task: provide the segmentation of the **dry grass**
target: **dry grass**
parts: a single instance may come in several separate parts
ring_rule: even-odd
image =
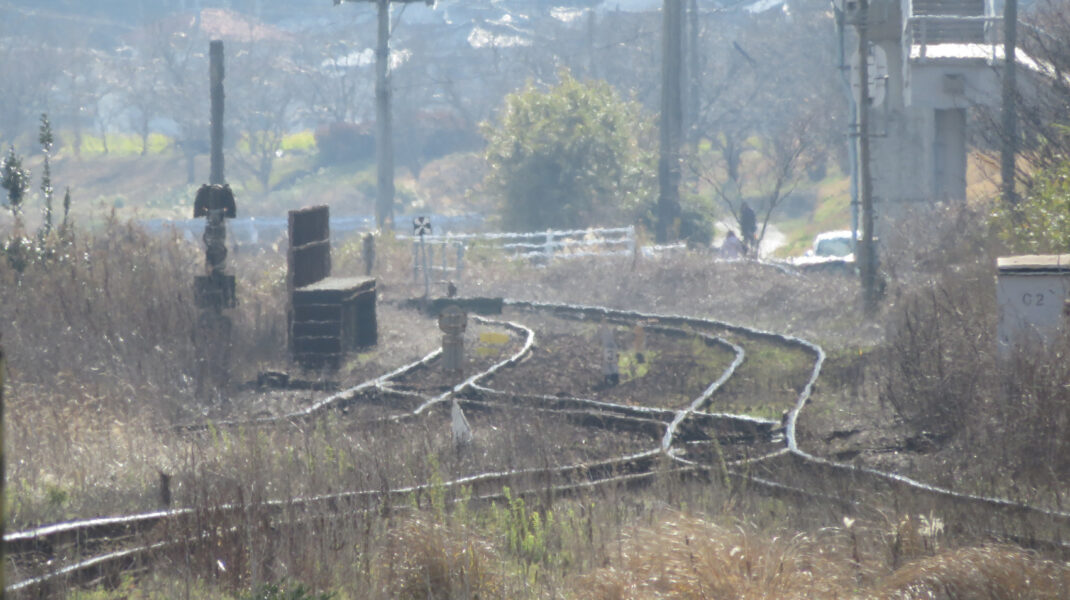
[[[414,518],[400,523],[389,535],[385,547],[379,555],[380,569],[383,574],[383,596],[400,600],[441,600],[503,597],[504,590],[496,569],[499,558],[493,544],[462,525],[447,526],[443,523]]]
[[[871,597],[882,600],[966,600],[979,599],[1004,600],[1053,600],[1065,598],[1070,594],[1070,567],[1042,559],[1021,549],[1001,546],[987,546],[954,550],[913,562],[896,571],[875,588]]]
[[[743,487],[729,491],[709,482],[664,475],[648,488],[605,487],[580,498],[530,497],[518,520],[496,505],[449,509],[443,498],[416,497],[403,519],[382,507],[341,517],[323,514],[289,516],[276,521],[254,518],[258,501],[353,489],[382,489],[449,478],[475,467],[452,453],[446,427],[359,429],[337,414],[287,430],[210,431],[192,437],[170,433],[168,426],[219,407],[220,397],[197,395],[198,345],[191,328],[190,278],[201,269],[201,249],[178,238],[156,238],[113,220],[98,233],[80,233],[75,246],[19,275],[0,263],[0,317],[11,372],[8,409],[9,519],[16,526],[156,507],[158,470],[173,474],[175,504],[197,507],[209,524],[215,507],[228,502],[252,508],[235,538],[214,548],[193,549],[192,560],[176,557],[171,576],[233,597],[265,581],[295,580],[338,592],[340,598],[486,598],[1012,598],[1026,579],[1051,598],[1066,596],[1066,566],[1003,547],[964,548],[921,558],[895,571],[894,530],[880,520],[841,530],[843,512],[820,501],[780,501]],[[888,288],[888,340],[865,368],[885,381],[885,402],[916,430],[934,413],[945,423],[961,412],[932,413],[946,404],[970,416],[949,425],[946,450],[917,465],[920,473],[983,473],[1030,488],[1022,496],[1059,499],[1065,495],[1067,403],[1065,353],[1000,370],[985,352],[992,315],[989,275],[973,263],[911,272]],[[802,335],[839,347],[878,346],[886,329],[861,318],[854,281],[836,276],[795,277],[752,264],[714,264],[703,254],[598,263],[581,260],[539,268],[507,262],[489,253],[472,255],[461,289],[462,295],[500,295],[709,316]],[[232,257],[242,304],[233,313],[236,380],[246,380],[262,368],[283,364],[282,257],[270,253]],[[425,340],[400,331],[425,327],[428,320],[387,308],[389,318],[400,322],[373,356],[346,372],[354,376],[412,359],[436,342],[433,328]],[[388,301],[423,293],[412,280],[409,245],[385,240],[379,245],[379,298]],[[514,464],[550,464],[565,440],[549,423],[544,445],[516,448],[507,434],[497,435],[481,453]],[[361,273],[359,252],[348,246],[336,255],[336,273]],[[970,254],[940,242],[893,255],[916,258],[934,248],[958,257]],[[871,511],[898,514],[896,497],[873,497]],[[1000,451],[968,464],[947,459],[977,454],[977,443]],[[983,538],[959,535],[953,543],[974,545]],[[174,597],[170,580],[155,597]],[[911,259],[893,263],[901,273]]]
[[[622,545],[611,566],[581,576],[576,582],[577,598],[588,600],[698,599],[702,598],[733,599],[756,598],[784,599],[807,598],[847,598],[854,585],[855,576],[849,555],[844,554],[842,541],[831,533],[787,533],[783,536],[770,536],[745,525],[730,530],[697,517],[676,513],[668,516],[651,527],[633,529],[623,535]]]

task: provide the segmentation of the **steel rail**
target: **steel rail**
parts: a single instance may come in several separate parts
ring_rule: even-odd
[[[686,421],[699,420],[771,435],[778,422],[737,415],[706,413],[699,410],[743,361],[743,347],[703,334],[705,340],[732,345],[736,353],[732,366],[685,408],[677,411],[648,407],[633,407],[595,400],[503,392],[478,383],[502,368],[514,365],[527,356],[534,344],[534,332],[520,324],[480,319],[525,332],[526,340],[518,352],[436,397],[428,399],[411,415],[422,414],[451,397],[472,409],[492,398],[535,409],[566,415],[600,415],[608,422],[646,428],[670,420],[656,449],[592,462],[561,466],[480,473],[437,484],[421,484],[386,490],[365,490],[262,503],[261,507],[276,511],[288,509],[343,511],[341,504],[402,502],[435,489],[479,491],[473,498],[501,499],[501,488],[532,478],[561,481],[576,477],[583,480],[515,489],[515,495],[582,489],[616,482],[645,481],[660,473],[709,474],[715,467],[685,458],[673,444],[678,430]],[[980,506],[1067,521],[1070,514],[1010,500],[956,492],[898,474],[838,462],[812,455],[799,448],[796,431],[799,414],[808,403],[826,357],[822,347],[800,338],[711,319],[578,305],[506,300],[505,304],[512,308],[562,315],[648,321],[682,326],[723,329],[746,337],[765,339],[802,349],[815,359],[812,368],[784,422],[784,447],[757,457],[726,461],[728,477],[753,484],[769,493],[831,501],[848,508],[858,508],[858,502],[847,497],[826,494],[750,472],[751,467],[786,457],[795,465],[857,481],[860,475],[954,502],[966,502]],[[190,508],[119,517],[104,518],[58,524],[4,536],[9,548],[27,552],[109,535],[113,532],[138,533],[167,521],[179,522],[195,512]],[[421,359],[331,396],[308,408],[273,419],[262,419],[242,422],[260,424],[302,419],[327,409],[341,407],[372,390],[384,393],[410,393],[391,389],[390,380],[431,362],[441,352],[437,350]],[[136,550],[123,550],[82,561],[89,569],[105,560],[122,561]],[[67,565],[42,578],[71,577],[78,565]],[[1067,550],[1070,546],[1059,541],[1019,538]],[[218,508],[217,513],[249,509],[229,505]],[[668,468],[657,457],[668,456],[676,467]],[[157,547],[159,543],[144,546],[146,553]],[[395,422],[403,417],[388,417]]]

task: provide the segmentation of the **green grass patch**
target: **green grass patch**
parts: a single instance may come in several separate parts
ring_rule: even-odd
[[[314,133],[310,130],[303,131],[287,135],[283,139],[281,149],[287,152],[311,152],[316,150],[316,143]]]
[[[92,158],[105,156],[114,157],[123,157],[140,156],[142,152],[142,140],[140,135],[115,133],[106,135],[107,151],[105,153],[105,139],[99,136],[90,134],[83,134],[81,139],[80,154],[82,158]],[[172,139],[162,134],[149,134],[147,142],[147,154],[160,154],[172,146]]]
[[[640,378],[646,375],[649,371],[651,363],[658,358],[658,351],[641,352],[625,351],[618,354],[618,367],[622,383]]]
[[[747,344],[747,352],[746,359],[740,367],[741,374],[758,376],[771,379],[775,378],[782,379],[786,376],[799,374],[813,364],[813,357],[799,349],[786,347],[778,343],[753,340]]]

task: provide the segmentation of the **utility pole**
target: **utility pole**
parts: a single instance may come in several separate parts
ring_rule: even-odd
[[[660,151],[658,172],[659,190],[656,231],[656,243],[663,244],[675,240],[678,233],[680,165],[680,144],[682,129],[682,106],[681,91],[683,12],[683,0],[663,0],[662,77],[662,88],[660,126]]]
[[[395,193],[394,176],[394,153],[392,133],[392,112],[389,57],[390,15],[390,0],[376,0],[378,8],[378,28],[376,54],[376,82],[375,86],[376,106],[376,150],[377,172],[376,220],[379,229],[392,228],[393,222],[393,206]]]
[[[859,175],[861,187],[862,230],[863,236],[858,245],[856,254],[859,261],[860,277],[863,290],[863,300],[865,313],[870,316],[876,312],[878,298],[876,269],[877,263],[876,248],[874,242],[874,228],[872,186],[870,167],[869,104],[870,106],[868,61],[869,55],[868,22],[869,12],[869,0],[859,0],[857,29],[858,33],[859,76],[860,98],[858,112]]]
[[[393,212],[395,191],[394,176],[394,150],[392,132],[392,111],[389,57],[390,19],[390,3],[410,3],[422,1],[429,6],[433,6],[435,0],[334,0],[334,5],[357,1],[374,2],[377,6],[376,82],[375,88],[376,104],[376,152],[377,174],[376,217],[377,226],[381,229],[392,228],[394,217]]]
[[[696,128],[699,116],[700,88],[699,83],[701,72],[700,73],[698,42],[699,38],[699,16],[697,0],[689,0],[688,9],[688,82],[689,86],[688,93],[687,123],[688,139],[690,143],[695,144],[697,136]]]
[[[1002,87],[1001,117],[1002,121],[1001,178],[1002,195],[1004,206],[1013,209],[1017,215],[1018,199],[1015,187],[1017,146],[1018,138],[1016,104],[1016,52],[1017,22],[1017,0],[1006,0],[1004,12],[1004,65]]]
[[[4,452],[4,428],[5,424],[4,415],[4,394],[6,363],[2,346],[0,346],[0,565],[6,566],[6,549],[3,537],[6,532],[6,508],[5,504],[6,492],[6,466]],[[6,584],[4,569],[0,568],[0,600],[5,596],[4,591]]]

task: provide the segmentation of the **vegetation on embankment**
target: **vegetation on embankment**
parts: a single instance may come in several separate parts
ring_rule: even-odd
[[[241,539],[162,561],[150,576],[119,584],[130,597],[273,597],[268,594],[328,592],[337,598],[470,597],[586,598],[721,597],[898,597],[938,588],[1007,590],[1005,597],[1057,598],[1067,591],[1067,566],[1007,546],[984,546],[985,534],[951,508],[903,511],[894,497],[874,496],[852,511],[818,500],[779,500],[749,485],[665,475],[644,490],[612,485],[569,498],[538,494],[496,503],[482,503],[463,491],[438,488],[401,506],[333,518],[246,522]],[[213,506],[329,491],[390,488],[416,481],[441,482],[455,476],[437,441],[445,430],[404,436],[352,434],[341,417],[327,418],[283,434],[240,430],[183,437],[168,429],[220,401],[196,393],[198,342],[191,335],[190,277],[201,267],[200,248],[176,237],[150,237],[136,227],[113,221],[100,230],[76,229],[71,241],[58,242],[20,273],[0,263],[0,309],[9,364],[9,521],[15,526],[154,508],[158,502],[158,469],[175,475],[174,502],[210,513]],[[1066,411],[1058,362],[1035,361],[1001,386],[1002,370],[985,375],[984,333],[992,315],[992,303],[970,301],[987,295],[982,254],[956,250],[965,239],[935,238],[951,245],[940,255],[973,264],[916,265],[933,284],[893,281],[879,322],[868,326],[857,309],[855,282],[834,276],[795,277],[749,265],[714,266],[700,253],[645,262],[617,261],[613,270],[582,261],[540,269],[489,257],[473,263],[461,285],[463,295],[500,294],[709,316],[818,337],[831,347],[871,347],[870,379],[859,395],[886,402],[913,428],[912,417],[939,408],[953,431],[933,431],[934,458],[978,456],[975,443],[1004,450],[970,462],[917,462],[915,477],[985,473],[1001,477],[1002,487],[982,487],[987,494],[1017,485],[1016,499],[1047,504],[1065,494],[1067,482],[1041,467],[1066,454],[1057,431]],[[235,371],[242,381],[283,361],[282,257],[266,253],[234,260],[242,303],[235,312]],[[408,245],[383,239],[378,269],[384,300],[414,294]],[[794,357],[758,352],[755,365],[787,370]],[[528,458],[550,461],[561,441],[552,436]],[[338,254],[339,272],[352,272],[360,264],[350,246]],[[1052,431],[1042,446],[1031,431]],[[873,406],[850,405],[861,416]],[[930,254],[916,246],[901,252]],[[1002,393],[1015,391],[1011,405]]]

